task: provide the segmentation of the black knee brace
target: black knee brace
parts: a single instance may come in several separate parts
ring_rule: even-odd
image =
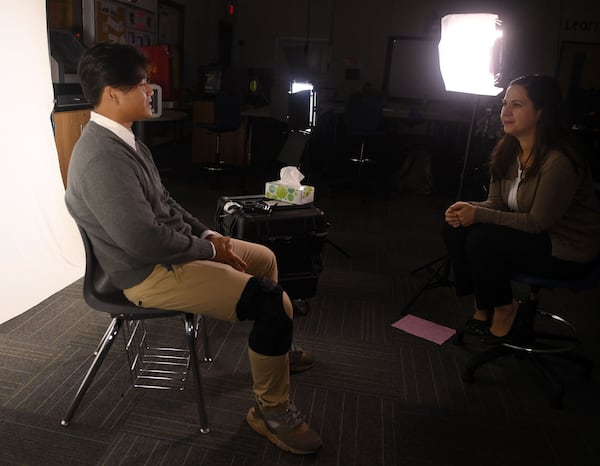
[[[244,289],[236,308],[236,312],[239,320],[253,320],[254,324],[249,336],[249,347],[254,351],[260,354],[270,356],[278,356],[287,353],[291,347],[293,326],[292,321],[286,313],[283,304],[283,289],[275,282],[269,279],[260,277],[251,277]]]

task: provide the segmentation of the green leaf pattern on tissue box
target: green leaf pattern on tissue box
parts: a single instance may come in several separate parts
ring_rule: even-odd
[[[296,188],[290,187],[276,183],[268,183],[267,188],[266,197],[289,202],[295,202],[302,198],[310,198],[314,188],[311,186],[304,186],[301,188]]]

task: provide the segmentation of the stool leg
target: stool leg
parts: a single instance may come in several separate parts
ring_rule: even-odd
[[[220,133],[216,133],[216,145],[215,162],[215,167],[217,167],[221,164],[220,139]]]
[[[540,355],[532,354],[529,359],[531,360],[550,385],[549,389],[551,396],[549,403],[552,408],[561,409],[563,405],[564,389],[564,385],[558,376],[557,376],[552,368],[544,358]]]
[[[502,345],[498,345],[488,350],[477,354],[471,359],[462,375],[462,380],[466,382],[472,382],[474,379],[474,372],[482,365],[487,362],[498,358],[510,353],[514,353],[514,350],[508,347]]]
[[[200,432],[204,434],[209,432],[208,424],[203,394],[201,381],[197,357],[195,341],[195,335],[194,314],[186,313],[185,316],[185,326],[190,354],[190,362],[197,391],[197,402],[200,425]]]
[[[584,380],[588,381],[591,380],[591,373],[595,365],[593,361],[587,357],[581,354],[574,352],[569,352],[565,353],[560,353],[553,355],[555,356],[564,359],[580,366],[583,372]]]
[[[123,320],[122,318],[113,318],[98,347],[95,352],[95,357],[84,378],[66,414],[60,423],[64,426],[68,426],[76,410],[92,382],[97,372],[109,351],[121,327]]]

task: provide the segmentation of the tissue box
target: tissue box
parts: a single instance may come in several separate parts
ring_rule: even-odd
[[[303,185],[300,187],[293,187],[283,184],[279,180],[265,183],[265,197],[290,203],[300,205],[310,203],[314,201],[314,194],[315,190],[313,186]]]

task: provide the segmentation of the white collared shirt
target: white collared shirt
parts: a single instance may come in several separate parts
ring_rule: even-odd
[[[129,129],[109,118],[91,110],[90,117],[90,121],[93,121],[97,124],[104,127],[112,132],[120,138],[130,146],[137,152],[135,136],[131,129]],[[200,238],[203,239],[212,234],[212,235],[223,236],[219,233],[212,230],[206,230],[201,234]],[[216,255],[216,247],[211,243],[213,254],[212,260]]]
[[[112,132],[120,138],[125,142],[137,152],[137,149],[135,140],[135,136],[132,130],[103,115],[93,111],[91,111],[90,116],[90,121],[92,121],[99,125],[104,127]]]

